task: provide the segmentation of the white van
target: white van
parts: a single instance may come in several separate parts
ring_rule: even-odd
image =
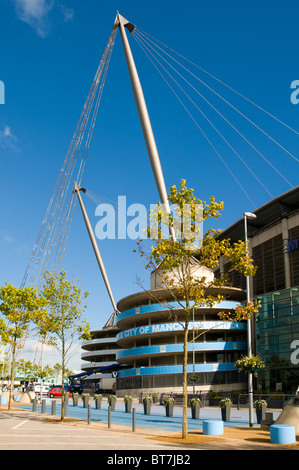
[[[51,384],[49,383],[41,382],[43,383],[38,382],[34,382],[33,385],[33,391],[38,394],[40,394],[42,389],[42,394],[45,395],[47,395],[48,392],[51,388]]]

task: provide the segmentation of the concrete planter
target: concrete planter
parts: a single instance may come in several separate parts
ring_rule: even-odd
[[[116,402],[116,398],[112,396],[110,396],[108,400],[109,401],[109,405],[111,409],[111,411],[114,411],[115,409]]]
[[[267,407],[265,406],[261,406],[256,408],[256,413],[257,423],[260,424],[261,424],[261,422],[266,420],[266,413]]]
[[[89,401],[90,397],[91,396],[82,396],[83,403],[83,407],[87,408],[88,406]]]
[[[125,401],[125,412],[130,413],[132,410],[132,399],[129,399]]]
[[[144,410],[144,414],[146,415],[150,415],[151,411],[152,403],[151,401],[145,400],[143,403]]]
[[[231,411],[231,405],[227,405],[227,406],[221,408],[221,412],[222,420],[225,421],[230,421]]]
[[[199,419],[200,411],[200,404],[198,403],[191,405],[191,413],[192,419]]]
[[[73,406],[78,406],[78,404],[79,396],[77,395],[73,395],[72,400],[73,398]]]
[[[173,417],[174,405],[173,403],[169,403],[167,404],[166,404],[165,408],[166,412],[166,416],[169,417]]]
[[[101,409],[102,397],[99,397],[95,398],[95,408],[97,409]]]

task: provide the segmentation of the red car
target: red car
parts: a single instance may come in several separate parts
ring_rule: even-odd
[[[48,396],[51,398],[57,397],[61,397],[62,395],[62,388],[60,387],[54,387],[48,392]],[[73,395],[69,392],[65,391],[65,393],[68,393],[71,398],[72,396]]]

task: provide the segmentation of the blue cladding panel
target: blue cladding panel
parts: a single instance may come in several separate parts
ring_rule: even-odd
[[[150,367],[144,367],[133,369],[122,370],[118,372],[118,378],[133,376],[145,376],[149,375],[172,374],[181,374],[183,371],[183,366],[181,365],[179,366],[172,366]],[[229,371],[236,371],[235,363],[211,363],[207,364],[195,364],[195,373],[204,372]],[[187,373],[193,373],[193,365],[187,365]]]
[[[181,305],[177,302],[168,302],[165,304],[154,304],[137,307],[120,313],[117,317],[117,323],[123,319],[132,316],[137,315],[159,311],[178,310],[182,309]],[[234,309],[239,303],[232,301],[222,301],[213,307],[214,311],[216,309],[224,310],[222,309]],[[197,310],[207,310],[209,307],[198,307]]]
[[[145,346],[137,348],[131,348],[126,350],[122,350],[118,351],[116,356],[117,360],[123,358],[133,356],[144,356],[142,355],[150,356],[154,354],[158,354],[179,352],[183,352],[183,343],[179,344],[173,344],[150,346]],[[247,346],[247,342],[218,342],[202,342],[194,344],[194,351],[216,351],[239,350],[246,350]],[[193,352],[193,344],[188,344],[188,350]]]
[[[146,325],[122,331],[116,336],[117,340],[134,336],[149,334],[169,332],[183,331],[184,327],[184,323],[181,324],[177,322],[175,323],[168,323],[162,324]],[[247,329],[247,323],[232,322],[214,321],[198,321],[194,322],[189,322],[189,329],[202,330],[213,328],[215,330],[219,329],[224,330],[243,330],[243,331]]]

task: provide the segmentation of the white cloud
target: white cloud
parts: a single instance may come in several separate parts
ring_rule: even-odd
[[[37,353],[41,354],[41,352],[46,353],[52,352],[54,351],[54,347],[40,342],[38,341],[31,340],[27,341],[22,351],[30,354],[31,353]]]
[[[46,20],[48,13],[52,10],[54,6],[55,0],[13,0],[15,4],[17,14],[20,20],[28,24],[35,29],[39,36],[44,37],[47,33],[47,27]]]
[[[71,8],[66,7],[63,5],[59,5],[64,18],[64,21],[67,22],[72,20],[74,16],[74,10]]]
[[[42,343],[36,339],[28,339],[25,343],[22,349],[18,349],[18,360],[23,359],[33,362],[37,363],[41,363],[41,359],[42,357],[43,366],[50,365],[48,366],[52,367],[57,363],[61,364],[61,357],[55,347]],[[72,348],[72,354],[66,366],[68,368],[72,370],[80,370],[81,365],[82,361],[81,360],[81,345],[74,345]]]
[[[0,230],[0,245],[2,241],[3,242],[10,245],[10,251],[12,251],[18,254],[22,254],[28,252],[29,248],[24,243],[20,242],[9,235],[6,231]]]
[[[57,0],[12,0],[15,5],[17,14],[20,20],[28,24],[35,29],[36,33],[41,37],[45,37],[48,33],[49,27],[49,14],[55,7],[59,8],[59,9],[63,16],[63,20],[66,22],[71,20],[74,15],[74,9],[66,7]]]
[[[2,131],[0,131],[0,148],[14,148],[14,145],[17,139],[15,135],[13,135],[13,134],[10,127],[6,125]]]
[[[13,243],[14,241],[14,240],[10,235],[3,231],[0,231],[0,235],[2,240],[7,243]]]
[[[9,126],[5,126],[3,133],[4,136],[7,137],[11,137],[12,135],[11,130]]]

